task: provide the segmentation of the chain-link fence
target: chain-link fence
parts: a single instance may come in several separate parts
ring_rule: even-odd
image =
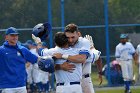
[[[20,40],[23,44],[26,40],[31,39],[31,35],[32,29],[36,24],[48,21],[52,24],[53,28],[52,30],[52,34],[48,40],[45,41],[51,46],[49,47],[54,47],[53,37],[56,32],[61,31],[63,30],[66,25],[70,23],[74,23],[78,25],[81,32],[83,36],[87,34],[92,35],[93,39],[96,49],[100,50],[102,53],[101,55],[103,59],[103,63],[106,65],[107,61],[112,61],[116,58],[114,58],[115,47],[119,42],[119,35],[122,33],[128,33],[130,37],[132,43],[134,43],[134,47],[136,47],[140,41],[139,35],[140,31],[140,9],[139,11],[140,5],[139,7],[140,1],[138,0],[126,0],[38,0],[27,0],[29,1],[24,0],[20,1],[21,0],[4,0],[6,1],[1,1],[0,7],[1,11],[0,22],[1,23],[0,30],[1,35],[0,38],[0,43],[1,45],[4,40],[4,30],[10,26],[13,26],[19,29],[20,33],[19,41]]]

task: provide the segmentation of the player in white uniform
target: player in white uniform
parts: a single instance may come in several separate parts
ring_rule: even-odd
[[[95,90],[94,92],[92,81],[90,76],[91,72],[91,67],[92,63],[94,63],[95,62],[97,66],[99,73],[100,84],[98,85],[102,84],[102,61],[100,57],[101,52],[95,49],[93,41],[91,36],[87,35],[84,37],[90,41],[90,45],[91,49],[90,47],[90,53],[93,54],[94,57],[91,64],[90,62],[84,64],[83,66],[83,70],[82,85],[83,93],[95,93]],[[88,59],[87,61],[89,61]]]
[[[55,38],[55,42],[57,46],[54,48],[48,50],[44,50],[42,55],[49,56],[47,55],[56,56],[58,52],[62,54],[64,59],[57,59],[55,60],[55,64],[63,64],[64,62],[72,64],[76,65],[75,66],[75,68],[71,70],[74,72],[72,73],[68,71],[62,70],[57,70],[55,73],[56,81],[57,85],[56,89],[56,93],[82,93],[82,89],[80,83],[82,76],[82,64],[80,63],[84,63],[86,59],[89,54],[89,52],[83,48],[84,49],[70,48],[68,44],[68,40],[65,34],[63,32],[59,33],[61,32],[57,33],[56,32]],[[71,55],[78,55],[78,56],[79,58],[80,59],[76,59],[74,60],[78,63],[74,63],[71,61],[67,61],[75,58]],[[79,55],[77,54],[81,54]],[[68,55],[70,56],[67,56]]]
[[[69,42],[69,45],[74,48],[80,48],[84,47],[89,50],[90,50],[90,44],[88,40],[84,38],[80,37],[79,38],[80,34],[78,28],[75,24],[71,24],[67,25],[65,29],[65,33],[68,38]],[[92,60],[90,60],[90,63],[87,62],[84,64],[82,69],[83,69],[82,77],[83,81],[82,79],[83,82],[82,83],[83,87],[82,88],[84,93],[94,93],[93,85],[91,79],[90,75],[91,71],[91,62],[95,62]],[[70,66],[68,65],[70,64],[63,64],[61,65],[56,65],[56,67],[60,69],[66,70],[70,71],[68,70],[74,69]],[[84,87],[85,85],[89,85],[85,87]],[[75,57],[76,59],[76,56]]]
[[[120,61],[122,72],[122,73],[124,81],[125,89],[125,93],[131,93],[130,88],[130,82],[132,81],[133,77],[133,66],[132,61],[134,57],[135,53],[135,50],[133,46],[129,41],[128,43],[128,35],[126,34],[121,34],[120,37],[120,43],[116,46],[115,57],[116,55],[116,59],[119,63]]]
[[[139,44],[136,49],[137,62],[137,64],[139,65],[138,68],[139,66],[138,78],[139,83],[140,81],[140,44]]]
[[[36,86],[38,90],[36,91],[41,91],[41,79],[39,78],[43,77],[41,75],[41,70],[39,68],[37,63],[33,64],[31,64],[32,66],[32,77],[31,77],[33,80],[33,84],[34,82],[33,89],[34,89],[33,92],[35,90],[35,86]],[[38,46],[35,46],[35,48],[30,49],[31,53],[32,53],[37,56],[39,56],[38,51],[37,53],[37,48],[36,47]]]
[[[49,72],[47,72],[40,70],[41,78],[40,77],[41,85],[41,91],[47,93],[49,93]],[[44,50],[48,50],[47,45],[45,42],[42,42],[42,49]],[[40,56],[42,56],[44,55],[40,53]],[[42,52],[43,52],[43,51],[42,50]]]
[[[33,92],[34,88],[33,83],[33,64],[32,64],[29,62],[26,63],[27,79],[27,91],[29,92]],[[26,44],[26,46],[30,51],[34,50],[35,47],[33,45],[33,41],[31,40],[27,40],[24,44],[25,46]]]

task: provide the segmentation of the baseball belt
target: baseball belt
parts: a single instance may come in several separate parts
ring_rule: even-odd
[[[70,85],[79,84],[81,83],[79,82],[70,82]],[[57,83],[56,86],[62,86],[66,83]]]

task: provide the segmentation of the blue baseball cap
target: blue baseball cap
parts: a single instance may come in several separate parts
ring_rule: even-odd
[[[16,28],[12,27],[10,27],[6,30],[5,34],[7,35],[16,34],[14,35],[19,35],[19,34]]]
[[[128,35],[126,34],[120,34],[120,39],[124,39],[128,38]]]

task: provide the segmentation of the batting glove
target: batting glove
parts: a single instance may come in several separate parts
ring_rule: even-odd
[[[84,38],[88,39],[90,42],[90,47],[94,47],[94,45],[92,37],[93,36],[87,35],[86,34]]]
[[[32,34],[32,38],[34,41],[34,42],[38,44],[41,43],[41,39],[40,38],[35,36],[35,35]]]

